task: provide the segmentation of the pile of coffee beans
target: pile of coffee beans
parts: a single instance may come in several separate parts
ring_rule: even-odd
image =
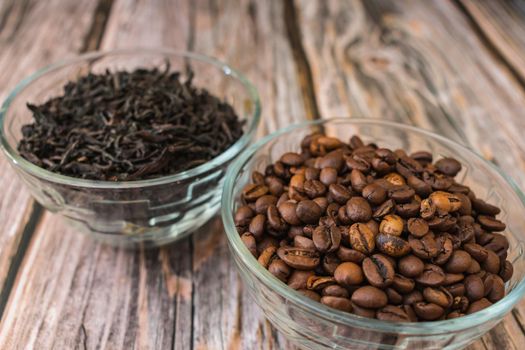
[[[476,197],[470,188],[456,182],[454,178],[462,169],[461,163],[452,158],[442,158],[433,163],[433,155],[425,150],[409,154],[401,150],[392,150],[365,143],[356,135],[347,142],[315,132],[302,140],[300,153],[284,153],[276,163],[267,166],[263,174],[257,171],[252,174],[252,182],[242,190],[242,204],[236,211],[234,220],[238,231],[247,248],[270,273],[297,291],[330,307],[358,315],[388,321],[410,322],[452,319],[484,309],[505,296],[505,283],[513,275],[513,265],[507,260],[508,240],[502,233],[507,226],[495,217],[501,209]]]

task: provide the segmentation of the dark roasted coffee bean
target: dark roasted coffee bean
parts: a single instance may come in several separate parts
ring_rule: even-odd
[[[254,202],[260,197],[268,193],[269,190],[267,186],[259,184],[249,184],[243,189],[242,196],[247,202]]]
[[[388,299],[386,293],[380,289],[372,286],[365,286],[359,288],[353,293],[351,298],[352,302],[363,308],[376,309],[382,308],[387,305]]]
[[[439,246],[436,240],[432,234],[430,233],[419,239],[412,236],[409,236],[408,242],[412,251],[412,254],[422,259],[431,259],[437,256],[440,251]]]
[[[308,197],[312,199],[324,195],[326,192],[326,186],[321,182],[317,180],[305,180],[303,188],[304,192]]]
[[[317,223],[322,214],[321,208],[314,201],[308,200],[303,200],[298,203],[296,209],[296,213],[298,218],[303,222],[307,224],[313,224]]]
[[[501,263],[501,268],[499,274],[499,275],[503,280],[505,282],[509,281],[511,278],[513,274],[514,270],[512,263],[510,261],[506,260],[502,265]]]
[[[471,263],[469,267],[466,271],[467,274],[475,274],[481,271],[481,267],[479,263],[474,259],[471,259]]]
[[[248,206],[242,206],[237,209],[237,210],[235,214],[234,221],[235,225],[238,226],[245,227],[243,226],[248,226],[250,222],[254,215],[255,215],[253,210]]]
[[[383,234],[390,235],[399,236],[402,234],[404,227],[404,220],[400,217],[394,214],[391,214],[384,216],[379,226],[379,232]]]
[[[351,312],[352,311],[352,307],[350,299],[341,297],[331,296],[323,296],[320,300],[322,304],[326,305],[332,308],[347,312]]]
[[[387,193],[385,189],[374,183],[371,183],[363,188],[362,192],[362,196],[371,204],[373,205],[377,205],[381,204],[385,201],[387,197]]]
[[[462,273],[468,270],[471,263],[472,257],[466,251],[462,250],[455,250],[450,258],[445,265],[445,269],[447,273]]]
[[[501,211],[499,208],[484,201],[478,198],[474,198],[476,199],[471,200],[473,209],[479,214],[488,215],[494,216],[499,214]]]
[[[432,163],[433,158],[432,153],[431,153],[427,151],[418,151],[411,154],[410,153],[410,158],[411,158],[417,161],[423,166],[428,165],[428,164]]]
[[[321,170],[316,168],[311,167],[307,167],[304,174],[305,176],[305,180],[319,180],[320,176]],[[326,183],[325,185],[327,185]]]
[[[506,227],[506,225],[502,222],[490,216],[482,215],[478,215],[477,220],[483,229],[487,230],[488,231],[504,231]]]
[[[326,167],[321,170],[319,177],[319,179],[324,185],[329,186],[336,183],[337,179],[337,170],[334,168],[330,167]]]
[[[388,305],[383,308],[377,311],[377,319],[385,321],[404,322],[411,322],[411,319],[404,309],[398,306]]]
[[[251,233],[247,232],[241,236],[241,239],[247,248],[253,256],[257,258],[258,257],[257,253],[257,249],[255,237],[251,234]]]
[[[469,275],[464,279],[465,293],[466,295],[471,302],[476,301],[484,297],[485,293],[483,280],[479,276],[475,275]]]
[[[460,215],[471,215],[472,213],[472,205],[470,200],[467,195],[460,193],[455,193],[455,194],[459,199],[461,203],[460,209],[458,211]]]
[[[363,273],[370,284],[374,286],[379,288],[383,288],[388,286],[392,284],[394,279],[395,273],[394,267],[388,258],[380,254],[375,254],[370,257],[365,258],[362,264]]]
[[[488,298],[490,302],[495,303],[500,300],[505,296],[505,283],[502,278],[497,275],[494,275],[494,279],[492,288],[487,298]]]
[[[458,310],[460,312],[465,313],[468,308],[470,304],[470,303],[467,297],[465,296],[457,296],[459,297],[454,297],[454,299],[453,304],[451,308],[454,310]]]
[[[261,172],[257,171],[253,171],[252,174],[251,178],[253,183],[256,184],[264,185],[265,183],[265,178],[263,174]]]
[[[464,274],[460,273],[446,273],[445,276],[445,278],[442,284],[446,286],[457,283],[463,280],[464,278]]]
[[[345,158],[347,168],[351,170],[358,170],[363,173],[365,174],[369,172],[371,168],[371,164],[363,157],[359,155],[353,155]]]
[[[466,314],[468,315],[486,308],[492,305],[492,303],[488,300],[486,298],[482,298],[482,299],[476,301],[470,304],[467,310],[466,309]]]
[[[249,225],[249,232],[252,233],[257,240],[261,238],[262,238],[263,235],[265,230],[266,216],[262,214],[259,214],[254,217],[251,221]]]
[[[270,193],[274,195],[275,196],[281,196],[281,195],[284,191],[284,185],[282,180],[274,176],[267,176],[265,180],[266,185],[268,188]]]
[[[407,229],[409,233],[416,237],[420,238],[424,236],[429,232],[429,228],[428,223],[424,220],[420,218],[410,218],[407,222]]]
[[[332,184],[330,185],[329,186],[329,193],[332,199],[336,202],[342,205],[347,203],[347,201],[351,198],[352,194],[352,192],[346,187],[340,184]]]
[[[349,294],[347,289],[339,285],[335,284],[336,285],[330,285],[324,288],[323,287],[322,294],[324,296],[332,296],[345,298],[349,298]]]
[[[417,177],[417,176],[412,175],[407,178],[407,184],[414,190],[416,194],[423,197],[427,197],[432,191],[432,187],[428,184],[422,180]]]
[[[284,153],[281,157],[279,161],[286,165],[291,166],[298,166],[302,164],[303,162],[303,158],[298,153],[290,152],[286,152],[288,153]]]
[[[414,290],[404,295],[403,296],[403,304],[407,305],[411,305],[417,302],[423,301],[424,299],[422,293],[418,290]]]
[[[422,301],[421,302],[417,302],[412,305],[416,314],[420,319],[428,321],[436,320],[441,317],[444,313],[444,309],[440,306],[436,304]]]
[[[372,216],[372,210],[369,203],[365,199],[361,197],[352,197],[346,204],[346,211],[348,216],[352,221],[357,222],[365,222],[370,220]]]
[[[411,201],[415,194],[415,192],[411,187],[407,186],[400,186],[395,188],[388,191],[388,197],[392,199],[397,203],[407,203]]]
[[[346,206],[341,206],[338,211],[338,215],[337,217],[341,224],[344,225],[349,225],[353,222],[347,214],[346,210]]]
[[[448,158],[443,158],[439,160],[435,163],[435,165],[438,171],[446,175],[453,177],[457,175],[461,169],[461,163],[455,159],[454,158],[450,158],[446,157]]]
[[[376,310],[372,309],[365,308],[361,307],[353,302],[352,303],[353,310],[352,313],[359,316],[370,318],[376,318]]]
[[[447,319],[453,319],[464,316],[465,314],[462,313],[458,311],[452,311],[454,312],[450,312],[447,316]]]
[[[490,250],[487,250],[487,260],[483,261],[481,265],[484,270],[493,274],[498,274],[500,269],[500,259],[497,254]]]
[[[395,212],[400,216],[407,219],[410,218],[417,216],[419,212],[420,208],[420,202],[416,200],[412,200],[412,201],[408,203],[398,204],[395,207]]]
[[[465,284],[461,283],[456,283],[445,287],[451,294],[453,297],[463,296],[466,292]]]
[[[267,210],[269,205],[275,205],[277,202],[277,197],[276,197],[272,195],[263,195],[256,200],[255,205],[255,210],[257,214],[265,214]]]
[[[346,262],[352,262],[360,264],[364,259],[366,256],[365,254],[361,252],[354,249],[347,248],[343,246],[340,246],[336,253],[337,256],[341,261]]]
[[[478,244],[474,243],[465,243],[463,247],[465,251],[469,253],[476,260],[481,263],[487,259],[488,253],[486,249]]]
[[[280,247],[277,251],[278,256],[287,264],[292,267],[297,269],[304,270],[309,270],[313,269],[320,264],[320,258],[319,253],[314,250],[292,247]]]
[[[359,193],[361,193],[364,188],[368,183],[366,179],[366,176],[360,171],[356,169],[353,169],[350,176],[351,184],[353,190]]]
[[[410,292],[414,289],[415,285],[415,281],[411,279],[399,274],[395,274],[392,285],[393,288],[400,293],[405,294]]]
[[[415,281],[425,286],[435,287],[443,285],[445,278],[445,274],[439,266],[431,264],[425,264],[423,272],[415,278]]]
[[[285,232],[288,228],[287,224],[280,215],[278,210],[276,206],[272,204],[272,205],[268,206],[267,211],[267,222],[269,227],[276,232],[280,234]]]
[[[314,276],[314,271],[310,270],[293,270],[287,281],[288,286],[296,290],[302,289],[306,289],[307,287],[307,281],[309,277]]]
[[[322,265],[324,272],[330,275],[333,275],[337,267],[341,262],[341,260],[334,254],[336,253],[333,253],[329,254],[325,254],[322,260]]]
[[[305,289],[299,289],[298,292],[311,299],[315,301],[320,302],[321,298],[321,296],[317,293],[311,290]]]
[[[355,263],[351,262],[342,262],[336,269],[334,273],[335,280],[341,285],[347,287],[358,285],[362,283],[364,279],[363,272],[361,267]]]
[[[307,249],[314,250],[316,249],[313,240],[307,237],[299,235],[296,235],[293,240],[294,244],[293,245],[294,247]]]
[[[341,234],[337,226],[329,226],[331,227],[323,226],[318,226],[314,231],[312,237],[314,244],[318,251],[323,253],[336,251],[339,247],[341,239]]]
[[[374,219],[378,219],[382,218],[387,215],[393,213],[395,209],[395,203],[393,200],[389,199],[390,200],[387,200],[376,208],[372,215]]]
[[[419,275],[423,272],[424,268],[424,264],[422,260],[414,255],[407,255],[399,260],[398,267],[400,273],[405,276],[411,278],[415,277]]]
[[[408,254],[411,250],[408,242],[401,238],[396,236],[390,235],[379,234],[376,238],[376,244],[379,250],[383,253],[388,255],[392,257],[401,257]]]
[[[440,306],[445,309],[447,309],[452,306],[453,301],[453,297],[448,290],[442,287],[436,287],[434,288],[430,287],[426,287],[423,291],[423,296],[426,301],[430,303],[433,303]]]
[[[268,266],[268,271],[273,275],[282,281],[286,283],[287,279],[291,272],[291,270],[289,266],[280,259],[276,258],[272,260],[272,261]]]
[[[403,300],[403,296],[397,291],[394,289],[390,287],[388,287],[384,289],[384,290],[387,295],[389,305],[390,304],[397,305],[402,304]]]
[[[442,235],[438,237],[437,238],[437,243],[439,248],[439,252],[432,260],[433,263],[438,265],[442,265],[446,263],[450,258],[452,255],[454,248],[452,240],[446,235]]]
[[[374,234],[366,224],[362,223],[355,223],[350,227],[349,236],[351,247],[355,250],[367,255],[372,253],[375,247],[375,243]]]

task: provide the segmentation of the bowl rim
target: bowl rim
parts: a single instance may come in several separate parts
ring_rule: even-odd
[[[447,145],[455,147],[480,160],[487,166],[493,170],[507,182],[521,201],[525,208],[525,196],[513,180],[495,165],[489,162],[469,147],[460,144],[440,135],[418,127],[395,122],[378,119],[348,118],[330,118],[303,122],[280,129],[258,141],[243,152],[230,166],[225,177],[221,207],[221,214],[223,223],[232,254],[239,258],[255,277],[271,288],[282,297],[308,311],[329,320],[362,328],[408,335],[436,335],[461,330],[478,326],[492,319],[502,318],[525,294],[525,277],[503,299],[483,310],[456,319],[420,322],[390,322],[367,318],[330,308],[320,303],[313,301],[285,284],[276,278],[266,269],[261,266],[245,246],[235,228],[232,212],[234,203],[233,198],[233,190],[239,172],[252,155],[269,142],[282,135],[298,129],[332,123],[343,123],[357,125],[382,125],[420,134],[429,137]]]
[[[77,187],[115,189],[146,187],[167,184],[197,176],[213,170],[238,155],[249,143],[259,124],[261,111],[261,105],[258,92],[254,85],[241,73],[226,63],[212,57],[193,52],[160,47],[135,47],[120,49],[93,51],[74,56],[43,67],[27,77],[21,80],[9,94],[0,108],[0,146],[13,166],[36,177],[55,183]],[[12,148],[7,139],[5,127],[6,116],[13,100],[26,88],[39,78],[71,65],[86,61],[95,61],[105,56],[134,55],[156,55],[177,56],[198,61],[212,65],[219,69],[224,75],[233,77],[242,84],[253,104],[253,111],[248,121],[247,129],[237,141],[222,153],[209,161],[196,167],[171,175],[146,180],[124,181],[107,181],[83,179],[51,172],[32,163],[20,156],[16,150]]]

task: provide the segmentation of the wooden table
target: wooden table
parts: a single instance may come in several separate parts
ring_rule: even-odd
[[[136,46],[164,46],[200,52],[227,61],[245,73],[259,89],[264,110],[259,136],[299,120],[335,116],[361,116],[394,120],[427,128],[472,146],[507,172],[525,189],[525,3],[516,1],[437,0],[433,1],[282,1],[224,0],[217,1],[167,0],[138,1],[126,0],[70,1],[4,0],[0,6],[0,89],[2,100],[20,79],[48,63],[89,50]],[[287,349],[287,341],[273,329],[247,295],[229,257],[220,219],[214,219],[192,237],[160,250],[130,252],[100,245],[64,226],[60,219],[35,203],[8,166],[5,158],[0,156],[0,314],[0,349],[64,349],[75,348],[102,349]],[[525,302],[521,303],[499,326],[471,345],[471,349],[523,349],[525,345]]]

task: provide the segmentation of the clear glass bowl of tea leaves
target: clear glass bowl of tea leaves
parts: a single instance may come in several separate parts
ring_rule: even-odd
[[[196,230],[216,213],[219,206],[224,173],[230,162],[252,141],[260,116],[260,104],[257,91],[244,76],[224,63],[202,55],[165,49],[129,49],[90,53],[46,67],[21,82],[7,98],[0,112],[0,142],[9,161],[37,201],[52,212],[56,212],[80,230],[108,243],[132,246],[138,243],[152,246],[164,244],[181,238]]]

